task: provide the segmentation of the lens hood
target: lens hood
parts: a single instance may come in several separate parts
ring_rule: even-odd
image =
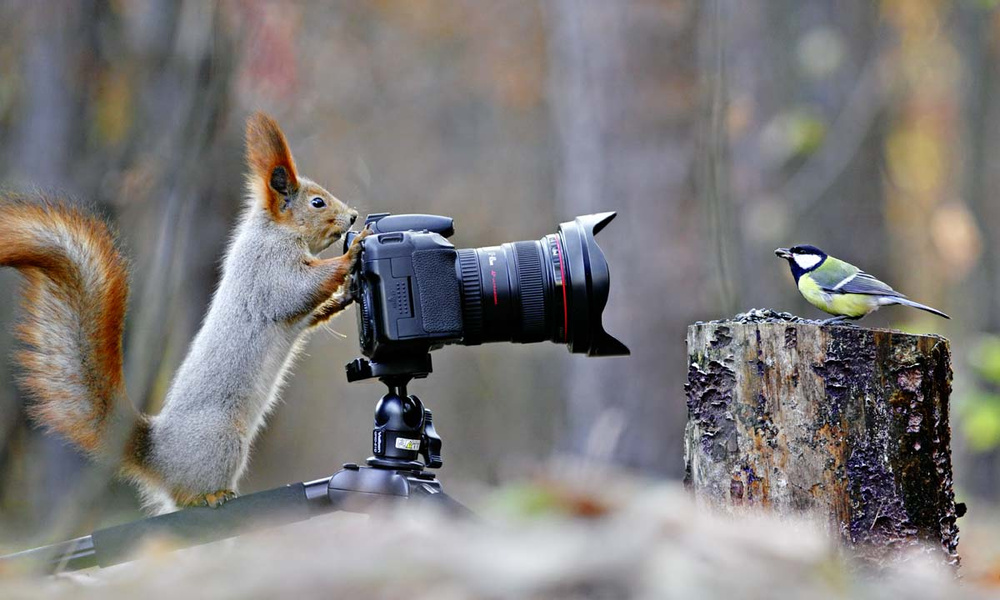
[[[590,356],[614,356],[629,355],[630,351],[623,343],[605,331],[602,321],[602,315],[608,299],[610,284],[609,266],[603,252],[594,238],[618,213],[606,212],[576,217],[573,221],[560,224],[558,232],[563,244],[567,274],[566,290],[568,307],[567,312],[570,323],[566,340],[571,352],[584,353]]]

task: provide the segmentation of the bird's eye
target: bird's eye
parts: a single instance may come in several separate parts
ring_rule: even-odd
[[[321,198],[320,197],[316,197],[312,199],[311,204],[314,208],[322,208],[326,206],[326,205],[325,201]]]

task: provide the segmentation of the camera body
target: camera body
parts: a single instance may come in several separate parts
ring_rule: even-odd
[[[366,357],[347,365],[349,381],[396,375],[422,376],[430,371],[429,352],[448,344],[476,345],[487,342],[503,341],[530,343],[547,340],[568,345],[570,351],[596,356],[629,354],[627,347],[603,330],[602,317],[610,286],[609,267],[594,236],[615,217],[615,213],[589,214],[559,225],[558,231],[539,240],[509,242],[493,247],[457,249],[446,239],[455,232],[452,218],[434,215],[381,213],[369,215],[364,224],[372,233],[363,240],[360,264],[349,285],[356,301],[361,352]],[[345,251],[358,234],[350,231],[345,238]]]
[[[454,233],[452,218],[433,215],[394,215],[379,213],[368,216],[365,224],[373,233],[362,241],[363,247],[361,263],[351,285],[358,307],[358,326],[362,353],[373,362],[383,363],[424,354],[445,344],[459,342],[463,336],[460,279],[456,270],[457,250],[446,238]],[[357,234],[349,231],[344,243],[349,245]]]

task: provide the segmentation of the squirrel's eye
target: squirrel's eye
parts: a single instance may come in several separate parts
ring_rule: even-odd
[[[322,208],[326,205],[325,201],[321,198],[317,197],[312,199],[311,204],[314,208]]]

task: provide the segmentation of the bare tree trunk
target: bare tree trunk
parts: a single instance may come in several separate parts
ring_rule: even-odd
[[[937,548],[948,564],[958,565],[956,511],[953,493],[948,410],[952,375],[948,340],[940,337],[845,326],[828,327],[802,323],[723,321],[690,326],[688,333],[689,368],[687,385],[689,416],[686,434],[686,481],[702,501],[722,507],[763,506],[782,514],[805,513],[827,521],[860,558],[878,566],[914,547]]]
[[[51,7],[37,5],[26,10],[25,15],[39,33],[28,40],[24,63],[25,72],[31,73],[25,93],[25,118],[15,132],[13,146],[17,150],[11,154],[14,164],[12,178],[20,184],[42,184],[43,189],[66,189],[70,177],[68,171],[72,149],[80,144],[81,132],[77,125],[79,106],[73,95],[65,92],[65,87],[73,78],[87,23],[80,5],[66,6],[66,10],[50,11]],[[57,438],[33,432],[26,438],[38,447],[44,459],[31,465],[46,490],[55,490],[77,480],[85,464],[83,456]],[[42,515],[49,516],[58,504],[58,495],[28,488],[29,503]]]
[[[126,338],[126,376],[131,398],[140,408],[156,404],[199,321],[216,277],[216,261],[227,236],[220,226],[238,210],[242,187],[240,156],[231,149],[239,146],[240,130],[225,127],[236,72],[235,41],[219,16],[217,3],[156,0],[119,9],[105,0],[67,4],[43,0],[1,8],[0,12],[36,35],[24,35],[24,51],[18,74],[26,84],[13,101],[24,115],[8,136],[0,136],[1,178],[18,187],[52,190],[108,206],[125,244],[136,242],[125,253],[134,259],[131,307]],[[5,425],[0,428],[0,442],[9,436],[39,444],[45,460],[33,459],[31,453],[0,455],[0,490],[0,498],[9,492],[27,499],[18,503],[35,518],[47,521],[52,513],[66,515],[65,504],[81,507],[106,487],[107,473],[97,471],[62,440],[39,432],[23,433]],[[84,485],[91,489],[68,500],[65,493]],[[219,144],[226,148],[225,156],[211,151]],[[226,218],[207,218],[221,212]],[[23,418],[9,421],[23,425]]]
[[[985,19],[981,7],[959,5],[957,24],[960,33],[956,38],[967,63],[970,74],[966,88],[965,125],[962,169],[963,195],[977,224],[981,247],[978,263],[972,268],[961,285],[952,286],[960,300],[956,322],[964,324],[971,332],[1000,334],[1000,216],[994,192],[999,179],[991,165],[998,149],[997,132],[1000,128],[1000,113],[992,100],[1000,91],[996,50],[989,20]],[[1000,447],[970,452],[966,459],[959,463],[960,478],[965,482],[965,489],[971,494],[996,501],[1000,494]],[[985,381],[980,375],[974,385],[994,395],[1000,395],[996,382]]]
[[[679,475],[680,438],[662,425],[682,418],[681,404],[666,399],[681,386],[682,370],[663,367],[683,364],[683,350],[673,342],[683,333],[670,324],[689,322],[701,308],[698,290],[702,283],[689,277],[701,260],[699,226],[693,198],[693,162],[697,100],[696,3],[598,2],[559,0],[546,5],[549,28],[550,100],[561,162],[557,175],[558,213],[566,219],[584,213],[618,210],[619,216],[598,239],[611,264],[612,286],[605,322],[608,330],[632,347],[646,350],[629,358],[586,360],[575,358],[568,364],[565,445],[571,452],[614,461],[655,472]]]

